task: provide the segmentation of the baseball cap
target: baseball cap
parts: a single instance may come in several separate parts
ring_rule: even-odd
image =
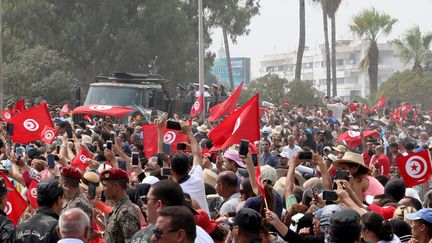
[[[412,220],[417,220],[421,219],[427,221],[428,223],[432,223],[432,208],[424,208],[414,213],[407,214],[406,217],[407,219]]]
[[[246,166],[239,156],[239,152],[236,150],[230,149],[226,151],[225,152],[223,156],[224,157],[228,159],[232,160],[237,163],[240,167],[246,168]]]
[[[44,180],[39,182],[37,188],[37,195],[38,199],[45,200],[53,200],[57,198],[59,196],[63,195],[63,189],[60,184],[59,180],[55,179],[51,179],[49,180]]]
[[[247,208],[242,208],[236,215],[234,218],[234,225],[240,226],[238,227],[249,232],[257,233],[259,232],[261,228],[262,219],[261,215],[258,212],[253,209]]]
[[[210,216],[202,209],[198,209],[196,210],[198,214],[194,216],[196,224],[200,226],[202,228],[209,234],[210,234],[215,231],[216,227],[217,229],[218,223],[215,221],[210,219]]]
[[[393,218],[394,213],[396,209],[395,207],[391,206],[384,206],[382,207],[375,204],[370,204],[369,207],[370,210],[379,214],[385,219],[383,220],[388,220],[392,218]]]

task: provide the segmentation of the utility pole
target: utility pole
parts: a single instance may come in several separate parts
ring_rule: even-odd
[[[198,29],[199,37],[199,91],[200,95],[203,95],[204,91],[204,54],[203,33],[203,0],[198,0],[198,11],[199,27],[198,25],[199,31]],[[203,112],[201,113],[201,117],[204,121],[205,118],[206,108],[205,96],[203,101]]]

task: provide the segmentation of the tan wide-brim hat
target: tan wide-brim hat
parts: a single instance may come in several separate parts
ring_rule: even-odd
[[[198,127],[197,130],[202,133],[208,133],[208,129],[206,125],[202,125]]]
[[[345,153],[346,151],[346,147],[344,145],[340,144],[333,148],[334,150],[341,153]]]
[[[203,174],[202,176],[204,183],[206,183],[214,187],[216,185],[217,179],[217,174],[211,170],[206,168],[206,169],[203,170]]]
[[[369,171],[370,169],[365,165],[364,160],[362,155],[357,153],[346,151],[348,152],[345,152],[343,157],[340,159],[333,162],[334,165],[337,169],[340,163],[345,163],[356,164],[368,169]]]

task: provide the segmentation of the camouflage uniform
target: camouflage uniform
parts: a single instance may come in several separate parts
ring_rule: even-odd
[[[9,218],[7,218],[6,214],[2,211],[4,210],[0,210],[0,242],[9,242],[9,239],[10,241],[14,230],[14,226]]]
[[[66,199],[65,203],[63,205],[62,211],[63,211],[74,208],[78,208],[84,211],[88,216],[90,220],[90,222],[92,222],[93,212],[92,208],[93,208],[88,199],[83,193],[80,188],[79,191],[74,195]],[[93,224],[91,223],[90,226],[90,232],[94,231],[93,230]]]
[[[127,196],[126,196],[117,203],[115,205],[111,212],[106,224],[106,228],[104,238],[106,243],[129,242],[132,237],[136,232],[140,230],[140,219],[134,205]]]

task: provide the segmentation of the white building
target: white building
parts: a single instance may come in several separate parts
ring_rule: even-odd
[[[361,70],[358,65],[367,52],[369,42],[357,40],[341,40],[337,42],[336,52],[337,80],[337,95],[345,100],[349,100],[356,96],[361,96],[365,97],[369,95],[369,80],[367,70]],[[305,80],[313,81],[314,86],[319,90],[326,93],[326,78],[325,49],[324,44],[312,47],[306,47],[304,51],[301,80]],[[289,53],[266,55],[261,62],[260,72],[262,76],[271,72],[290,81],[294,79],[297,54],[298,52],[294,51]],[[387,43],[383,44],[378,44],[380,59],[379,57],[378,86],[390,77],[393,72],[405,70],[405,66],[400,60],[396,54],[391,44]]]

